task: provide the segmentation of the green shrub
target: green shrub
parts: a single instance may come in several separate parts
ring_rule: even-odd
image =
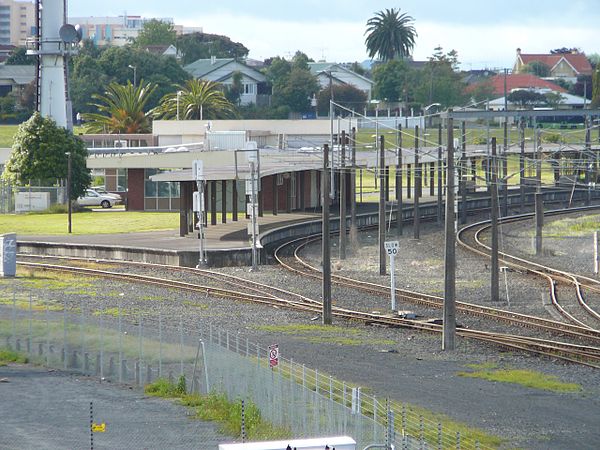
[[[561,135],[558,133],[551,133],[544,135],[542,138],[542,142],[551,143],[559,143],[561,140]]]
[[[28,363],[28,358],[20,354],[11,350],[0,350],[0,367],[9,363]]]

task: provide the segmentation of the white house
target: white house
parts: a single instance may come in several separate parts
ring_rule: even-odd
[[[340,64],[324,62],[319,62],[315,63],[308,63],[311,73],[316,76],[320,84],[323,89],[330,85],[330,81],[335,85],[351,85],[367,94],[367,100],[371,100],[374,82],[371,80],[347,68]]]
[[[214,57],[210,59],[200,59],[184,67],[186,71],[196,78],[217,82],[227,86],[233,84],[233,77],[236,72],[241,73],[243,89],[240,98],[241,105],[255,104],[259,105],[268,104],[270,96],[270,90],[267,85],[267,80],[264,74],[241,61],[233,58],[225,58],[223,59]]]

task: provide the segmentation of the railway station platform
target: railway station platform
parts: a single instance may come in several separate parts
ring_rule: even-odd
[[[178,229],[163,231],[77,235],[17,235],[18,252],[24,254],[79,257],[94,259],[112,259],[194,267],[198,264],[200,244],[197,231],[180,238]],[[247,231],[250,220],[240,216],[238,221],[209,225],[205,230],[206,253],[208,266],[214,267],[250,265],[252,256],[251,242]],[[277,242],[291,237],[319,233],[321,229],[321,211],[317,210],[313,212],[297,212],[273,214],[266,212],[259,220],[260,241],[265,245],[272,245]],[[356,205],[360,224],[372,224],[377,216],[378,203],[364,203]],[[332,233],[338,229],[337,207],[332,206],[331,211]],[[420,198],[423,203],[436,202],[433,197],[425,196]],[[405,205],[412,204],[412,199],[405,199]],[[117,211],[101,213],[119,214]],[[261,251],[261,257],[264,262],[265,256]]]

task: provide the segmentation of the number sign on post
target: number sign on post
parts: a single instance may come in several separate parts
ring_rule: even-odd
[[[396,289],[395,282],[395,257],[399,251],[399,241],[387,241],[383,243],[387,253],[390,257],[391,286],[390,288],[391,296],[391,307],[392,311],[396,311],[396,298],[395,293]]]

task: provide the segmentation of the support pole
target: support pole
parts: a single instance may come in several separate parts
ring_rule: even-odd
[[[504,125],[503,149],[501,161],[502,161],[502,174],[501,176],[502,180],[500,185],[502,186],[502,217],[507,217],[509,213],[508,212],[508,149],[509,145],[508,140],[508,120],[509,119],[505,118]]]
[[[331,287],[331,268],[330,245],[330,233],[329,210],[330,199],[329,194],[329,170],[328,166],[329,152],[329,145],[325,144],[323,150],[323,166],[321,186],[322,206],[322,296],[323,302],[322,321],[324,325],[332,325]]]
[[[446,180],[447,184],[446,203],[445,226],[445,266],[444,289],[443,322],[443,335],[442,350],[450,351],[455,349],[456,318],[455,315],[455,294],[456,272],[456,257],[455,250],[456,230],[454,205],[455,195],[455,185],[453,137],[453,119],[450,115],[452,111],[450,108],[447,124],[447,173]]]
[[[525,132],[524,128],[525,124],[524,120],[521,118],[519,125],[519,136],[520,146],[519,165],[519,169],[520,177],[519,175],[520,184],[519,188],[520,198],[520,212],[523,213],[525,212],[525,186],[524,182],[525,168]]]
[[[457,171],[459,178],[459,190],[461,197],[461,205],[460,224],[466,224],[467,220],[467,200],[466,177],[467,176],[466,169],[466,123],[463,121],[461,125],[461,155],[459,167],[458,166]]]
[[[585,156],[583,160],[586,166],[585,179],[587,190],[585,205],[588,206],[591,204],[592,170],[593,165],[592,161],[591,150],[591,135],[592,119],[590,116],[586,116],[585,121],[586,132],[585,133]]]
[[[232,183],[232,220],[235,222],[239,221],[238,220],[238,196],[237,185],[237,181],[235,178]]]
[[[397,153],[396,176],[396,190],[397,210],[396,233],[397,237],[402,236],[403,232],[403,190],[402,186],[403,182],[402,167],[403,162],[402,159],[402,126],[398,124],[397,137]]]
[[[443,197],[443,173],[444,167],[442,156],[442,124],[439,124],[438,129],[438,152],[437,159],[438,169],[437,178],[438,176],[437,185],[437,223],[440,224],[442,223],[443,213],[443,203],[442,205]]]
[[[352,170],[351,168],[350,193],[351,223],[350,226],[350,237],[351,245],[355,248],[358,244],[357,218],[356,197],[356,128],[352,127],[351,137],[352,153],[351,160]]]
[[[222,180],[221,183],[221,212],[222,216],[221,219],[221,223],[225,224],[227,221],[227,180]]]
[[[340,218],[339,231],[339,259],[342,260],[346,259],[346,238],[347,240],[346,231],[346,182],[345,163],[346,137],[345,130],[342,130],[341,137],[340,175],[339,177],[340,187],[340,199],[339,212]]]
[[[497,146],[496,137],[492,137],[491,158],[491,187],[490,191],[491,197],[491,231],[492,235],[491,244],[491,302],[497,302],[500,300],[499,293],[499,259],[498,236],[498,181],[497,172],[498,168],[497,159]]]
[[[72,204],[71,200],[72,184],[72,156],[71,152],[66,152],[68,160],[67,175],[67,193],[68,215],[68,234],[72,233]]]
[[[543,252],[543,244],[542,240],[543,232],[543,221],[544,217],[543,200],[542,193],[538,191],[535,195],[535,223],[536,227],[535,242],[535,251],[537,256],[541,256]]]
[[[385,162],[385,144],[384,137],[382,134],[379,139],[380,140],[379,145],[379,200],[378,223],[379,237],[379,275],[386,275],[386,252],[384,248],[386,223],[385,210],[384,174]]]
[[[414,165],[414,170],[415,174],[414,179],[414,190],[413,213],[413,238],[416,240],[420,239],[420,217],[419,202],[421,194],[421,168],[419,160],[419,127],[415,125],[415,132]]]
[[[600,270],[600,257],[599,244],[600,246],[599,239],[599,235],[598,231],[595,231],[593,236],[594,244],[593,242],[594,248],[594,274],[598,275],[598,274]]]

